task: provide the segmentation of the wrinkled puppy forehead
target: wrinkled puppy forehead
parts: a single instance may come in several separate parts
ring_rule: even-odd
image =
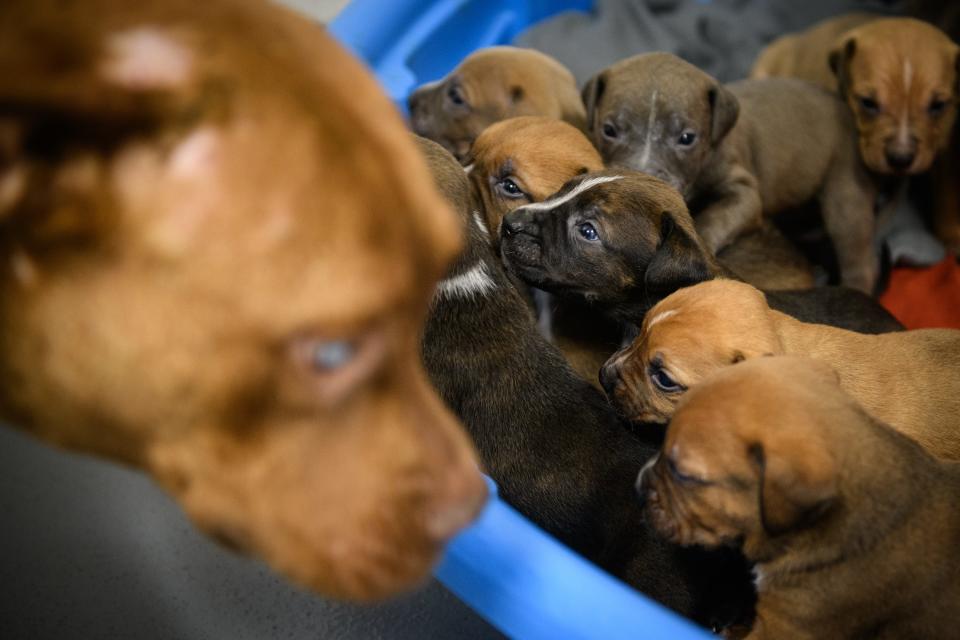
[[[716,80],[695,66],[672,54],[662,53],[639,54],[615,64],[608,68],[604,100],[606,104],[646,111],[653,105],[684,109],[696,108],[705,105],[708,89],[716,84]]]

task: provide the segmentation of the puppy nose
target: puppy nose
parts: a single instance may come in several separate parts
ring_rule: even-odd
[[[619,368],[615,363],[609,362],[601,367],[599,375],[601,385],[608,397],[612,398],[619,378]]]
[[[916,155],[914,151],[910,150],[906,150],[888,149],[886,152],[886,159],[891,168],[899,170],[906,170],[912,165]]]
[[[520,233],[529,233],[533,230],[531,221],[528,219],[523,210],[517,210],[504,217],[501,226],[501,237],[508,237],[516,235]]]

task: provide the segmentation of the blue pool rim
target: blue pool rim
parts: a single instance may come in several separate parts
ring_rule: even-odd
[[[490,481],[491,497],[478,520],[451,541],[434,573],[438,580],[483,618],[510,637],[520,640],[631,639],[705,640],[713,637],[696,625],[622,583],[552,538],[497,497],[495,485]],[[509,43],[529,25],[564,10],[589,11],[593,0],[353,0],[328,27],[334,36],[370,67],[399,109],[406,112],[406,98],[415,87],[445,75],[475,48]]]

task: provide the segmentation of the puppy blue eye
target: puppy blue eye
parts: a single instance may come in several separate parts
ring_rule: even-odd
[[[931,101],[928,107],[928,113],[932,116],[939,116],[945,109],[947,105],[947,101],[940,99],[935,99]]]
[[[618,135],[618,130],[610,123],[608,122],[603,124],[602,131],[604,136],[610,139],[615,139]]]
[[[649,375],[655,386],[667,393],[674,393],[682,391],[684,387],[675,381],[666,371],[661,368],[654,368],[650,370]]]
[[[578,225],[578,233],[584,238],[589,241],[595,241],[599,240],[599,235],[596,229],[592,223],[586,222]]]
[[[696,133],[689,131],[682,133],[677,142],[682,146],[689,146],[693,144],[696,140]]]
[[[466,101],[458,85],[451,85],[447,91],[447,97],[454,105],[461,106],[465,105]]]
[[[507,196],[511,198],[517,198],[524,197],[526,194],[519,188],[515,182],[510,179],[502,179],[497,184],[502,192]]]
[[[332,341],[330,342],[321,342],[317,343],[313,350],[311,360],[314,369],[319,372],[330,372],[340,368],[349,363],[353,358],[356,352],[355,346],[349,342],[345,341]]]
[[[879,104],[875,99],[865,96],[859,96],[858,99],[859,104],[864,111],[870,114],[875,114],[879,113],[880,108]]]

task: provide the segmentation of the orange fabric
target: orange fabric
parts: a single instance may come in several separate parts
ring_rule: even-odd
[[[893,269],[887,289],[880,297],[880,302],[899,320],[909,329],[937,327],[960,328],[960,265],[955,257],[949,256],[941,262],[928,268],[897,267]]]

